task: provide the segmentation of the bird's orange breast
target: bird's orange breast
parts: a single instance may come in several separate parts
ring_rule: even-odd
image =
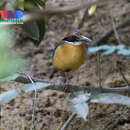
[[[84,46],[82,44],[78,45],[74,45],[65,43],[66,44],[63,44],[58,47],[57,47],[52,63],[56,68],[65,72],[74,71],[78,69],[83,63],[85,59],[86,53]]]

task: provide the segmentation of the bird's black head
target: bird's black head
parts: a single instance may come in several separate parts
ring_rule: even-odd
[[[68,42],[74,42],[87,41],[91,42],[92,40],[82,35],[78,29],[74,29],[76,30],[73,30],[66,35],[65,38],[61,39]]]
[[[74,35],[70,35],[72,36],[65,37],[63,40],[65,41],[72,42],[77,42],[81,40],[76,36]]]

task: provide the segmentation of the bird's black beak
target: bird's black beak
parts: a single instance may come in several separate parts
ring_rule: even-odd
[[[80,37],[81,42],[82,41],[92,42],[93,41],[89,38],[82,35]]]

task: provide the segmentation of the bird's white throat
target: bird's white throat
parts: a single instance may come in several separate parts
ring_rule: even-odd
[[[73,45],[81,45],[83,43],[80,41],[76,42],[66,42]]]

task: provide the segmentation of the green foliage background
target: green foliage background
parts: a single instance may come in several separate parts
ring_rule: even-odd
[[[24,61],[17,52],[13,50],[13,46],[12,48],[14,42],[15,42],[13,30],[12,31],[11,27],[7,26],[3,25],[5,26],[0,26],[0,78],[3,78],[17,71],[22,67],[23,67],[24,63]]]

